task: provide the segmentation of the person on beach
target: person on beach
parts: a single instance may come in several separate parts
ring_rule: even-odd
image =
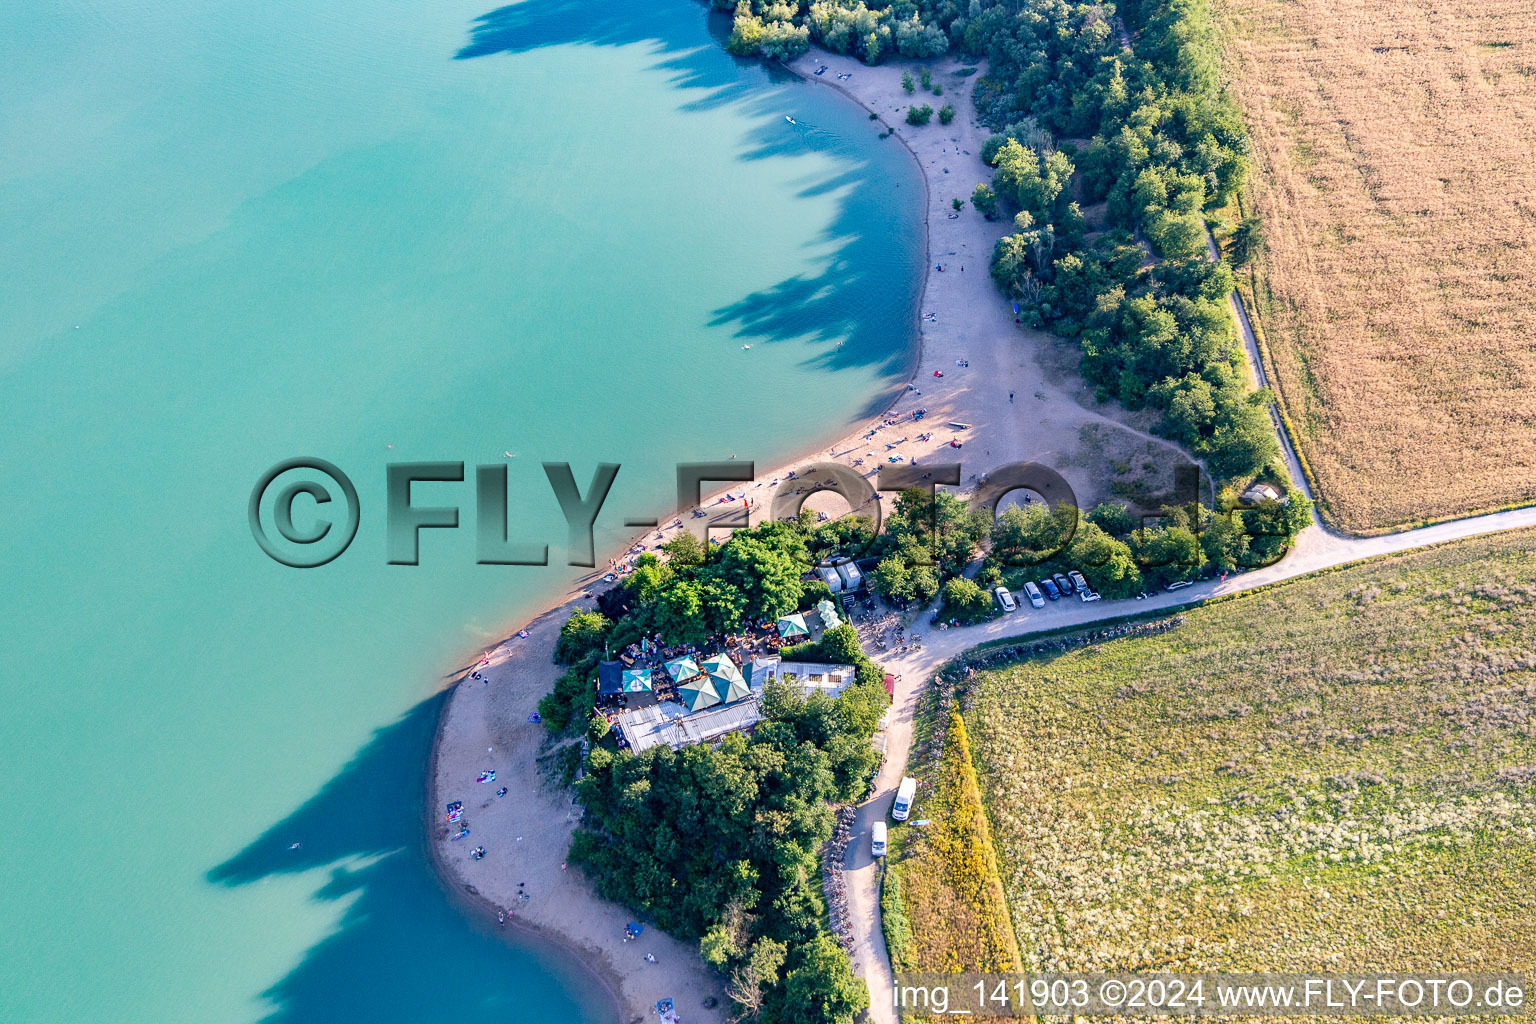
[[[1014,392],[1010,391],[1009,396],[1009,402],[1012,403],[1014,402]]]

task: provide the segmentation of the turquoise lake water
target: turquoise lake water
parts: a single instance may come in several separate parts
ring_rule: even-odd
[[[457,665],[567,583],[563,521],[538,462],[569,461],[583,489],[597,460],[623,464],[599,531],[612,542],[625,518],[668,508],[676,460],[787,457],[860,418],[888,394],[910,355],[921,244],[916,167],[864,117],[831,93],[725,56],[702,7],[691,0],[531,0],[494,11],[488,2],[123,2],[99,5],[21,0],[0,7],[0,553],[0,683],[0,1022],[584,1021],[602,1018],[589,980],[564,960],[472,926],[449,906],[426,865],[418,821],[437,694]],[[425,533],[420,567],[385,565],[383,502],[386,461],[443,460],[509,464],[515,538],[550,543],[552,568],[475,566],[473,484],[418,485],[417,504],[458,504],[463,528]],[[298,454],[330,459],[357,481],[363,521],[351,550],[320,570],[285,569],[259,552],[245,518],[249,491],[269,465]]]

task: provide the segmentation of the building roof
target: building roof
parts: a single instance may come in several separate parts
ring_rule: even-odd
[[[715,740],[729,733],[752,728],[762,717],[757,700],[743,700],[697,712],[690,712],[675,703],[665,702],[619,715],[615,721],[631,750],[638,753],[651,747],[665,744],[675,750],[687,745]]]
[[[777,657],[760,657],[754,659],[749,668],[751,689],[759,694],[768,681],[775,680],[797,688],[804,695],[819,691],[834,697],[855,681],[856,673],[854,666],[822,663],[784,661]]]

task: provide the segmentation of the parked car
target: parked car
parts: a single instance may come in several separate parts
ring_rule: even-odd
[[[1192,585],[1193,581],[1187,580],[1179,580],[1167,584],[1164,589],[1169,592]]]
[[[1062,574],[1058,573],[1052,576],[1053,581],[1064,596],[1072,594],[1075,590],[1074,583]]]
[[[1078,593],[1081,601],[1085,603],[1097,601],[1101,600],[1101,594],[1089,589],[1080,589]]]
[[[1014,598],[1008,589],[1004,586],[999,585],[994,589],[994,594],[999,605],[1005,613],[1010,613],[1016,610],[1018,606]]]
[[[871,828],[871,852],[874,857],[882,857],[886,854],[887,844],[887,824],[883,821],[875,821]]]
[[[1061,592],[1052,579],[1047,578],[1040,580],[1040,587],[1048,598],[1053,601],[1058,600],[1061,596]]]
[[[1045,601],[1038,586],[1033,582],[1026,582],[1024,585],[1024,591],[1030,602],[1033,607],[1038,608],[1044,607]]]
[[[1067,573],[1068,578],[1070,579],[1079,591],[1090,591],[1091,589],[1084,576],[1078,570],[1072,570]]]

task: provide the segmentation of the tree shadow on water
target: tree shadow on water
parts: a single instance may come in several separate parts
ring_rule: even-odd
[[[421,821],[421,804],[432,737],[444,694],[417,704],[395,723],[379,729],[349,764],[305,803],[207,876],[212,883],[237,888],[278,876],[328,869],[331,875],[314,898],[347,903],[336,930],[316,943],[287,975],[263,994],[273,1007],[263,1021],[272,1024],[367,1021],[371,1024],[414,1024],[451,1017],[458,1022],[555,1020],[577,1022],[603,1019],[604,1007],[585,996],[580,1002],[570,994],[594,989],[592,979],[556,962],[557,954],[525,945],[509,946],[493,929],[474,924],[451,905],[428,863]]]
[[[925,194],[915,162],[872,155],[870,146],[900,147],[895,140],[875,141],[882,126],[850,107],[830,110],[845,100],[798,91],[819,88],[776,65],[731,57],[722,46],[730,21],[696,0],[637,3],[632,0],[525,0],[483,14],[472,25],[470,42],[456,54],[457,60],[522,53],[545,47],[580,44],[600,46],[648,45],[655,49],[657,66],[670,74],[675,85],[702,93],[681,109],[704,110],[730,104],[738,108],[748,134],[738,159],[752,161],[818,152],[833,157],[831,169],[809,174],[797,183],[798,196],[838,195],[832,220],[807,247],[816,253],[817,271],[792,276],[715,310],[707,324],[731,329],[733,337],[753,342],[795,342],[820,346],[806,364],[829,371],[862,365],[891,378],[910,370],[918,314],[916,289],[925,261],[921,206]],[[803,115],[791,126],[782,115],[809,102],[832,123],[818,126]],[[889,394],[875,395],[859,417],[884,409]]]

